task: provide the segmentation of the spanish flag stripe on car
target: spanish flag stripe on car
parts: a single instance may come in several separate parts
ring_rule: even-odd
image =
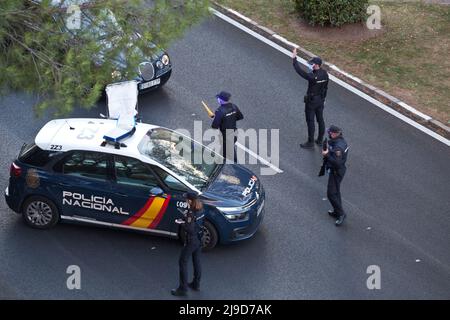
[[[170,195],[166,198],[158,197],[152,197],[140,211],[135,215],[126,221],[124,224],[134,227],[141,228],[155,228],[158,224],[166,210],[168,204],[170,200]]]
[[[165,212],[170,201],[170,195],[168,195],[164,202],[164,203],[161,209],[155,219],[153,220],[148,228],[152,229],[156,228],[164,215]]]
[[[134,215],[128,219],[124,222],[122,223],[125,225],[131,225],[143,215],[150,206],[151,205],[154,198],[155,197],[152,197],[148,199],[148,200],[142,208]]]

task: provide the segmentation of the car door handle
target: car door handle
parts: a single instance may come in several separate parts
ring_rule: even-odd
[[[159,195],[151,194],[150,192],[149,196],[152,197],[157,197],[167,199],[167,195],[163,194],[164,195]]]

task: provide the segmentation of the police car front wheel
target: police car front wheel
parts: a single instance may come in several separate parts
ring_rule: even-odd
[[[37,196],[32,196],[26,200],[23,206],[23,217],[27,225],[28,225],[34,228],[43,229],[47,229],[53,226],[58,222],[59,216],[58,211],[55,205],[49,200],[43,197]]]
[[[213,249],[216,245],[218,241],[218,234],[216,229],[213,224],[206,220],[204,223],[203,228],[203,235],[202,239],[203,245],[203,250],[207,251]]]

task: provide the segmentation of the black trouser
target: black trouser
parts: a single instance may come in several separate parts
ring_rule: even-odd
[[[345,213],[342,206],[342,202],[340,189],[340,185],[342,181],[345,174],[345,170],[342,170],[341,174],[340,174],[333,172],[329,173],[329,176],[327,190],[327,196],[333,208],[334,212],[337,216],[341,216]]]
[[[221,130],[222,136],[222,155],[225,159],[232,160],[237,163],[237,156],[235,147],[235,143],[237,142],[236,130],[234,129],[230,129],[230,133],[234,133],[234,137],[232,137],[232,141],[230,138],[227,139],[226,131]],[[227,152],[227,144],[231,144],[232,143],[232,148],[230,148]],[[229,154],[226,153],[228,152]]]
[[[187,290],[188,284],[188,261],[190,256],[192,255],[194,274],[193,285],[199,287],[200,283],[201,275],[201,269],[200,256],[202,247],[200,243],[192,243],[194,244],[189,243],[184,246],[180,255],[179,262],[179,268],[180,282],[179,289],[185,291]]]
[[[323,116],[324,105],[324,101],[313,101],[305,104],[305,116],[308,129],[308,142],[314,142],[315,124],[315,119],[316,119],[319,127],[318,138],[319,141],[322,141],[324,136],[325,130],[325,124]]]

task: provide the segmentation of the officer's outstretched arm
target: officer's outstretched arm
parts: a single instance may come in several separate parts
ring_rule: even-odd
[[[293,64],[294,68],[299,75],[306,80],[310,81],[313,80],[314,80],[314,74],[311,72],[309,73],[303,70],[296,58],[293,59]]]

